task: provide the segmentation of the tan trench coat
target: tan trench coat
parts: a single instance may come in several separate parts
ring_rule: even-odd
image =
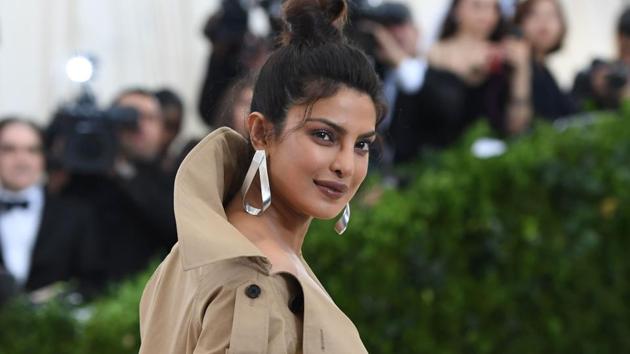
[[[143,293],[140,309],[141,354],[177,353],[212,354],[248,354],[261,353],[278,354],[301,353],[308,354],[323,353],[350,354],[367,352],[354,325],[333,302],[302,258],[312,280],[297,278],[286,273],[272,273],[270,263],[255,246],[227,221],[222,203],[240,188],[239,172],[249,165],[246,142],[241,136],[227,128],[221,128],[206,137],[194,148],[181,165],[175,183],[175,211],[179,241],[152,276]]]

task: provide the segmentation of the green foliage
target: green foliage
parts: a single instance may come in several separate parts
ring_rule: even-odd
[[[138,314],[140,297],[152,271],[113,287],[108,291],[108,295],[87,305],[79,307],[70,305],[65,297],[59,297],[43,305],[33,305],[24,297],[0,307],[0,354],[130,354],[138,352],[140,342],[139,335],[139,318]],[[149,268],[155,269],[155,264]]]
[[[138,313],[141,294],[155,266],[151,266],[151,272],[141,275],[135,279],[131,280],[112,290],[113,295],[97,301],[91,306],[91,318],[83,325],[83,332],[78,353],[103,354],[127,354],[138,353],[140,342]]]
[[[476,159],[469,151],[474,138],[488,134],[486,128],[480,126],[450,151],[426,156],[421,163],[400,170],[410,181],[402,190],[383,190],[375,205],[372,200],[379,187],[378,178],[369,182],[355,200],[349,228],[342,238],[332,232],[332,222],[314,222],[305,247],[306,257],[337,303],[357,325],[370,353],[607,353],[630,352],[630,258],[625,254],[630,247],[630,120],[600,116],[598,124],[558,131],[542,124],[531,134],[511,143],[506,154],[490,159]],[[116,289],[113,293],[89,306],[92,315],[87,321],[57,302],[36,309],[20,301],[0,312],[0,354],[43,353],[137,353],[138,343],[138,303],[147,274]]]
[[[47,354],[74,353],[74,344],[79,337],[77,324],[72,315],[69,307],[57,301],[36,307],[21,298],[0,308],[0,354],[15,354],[28,353]]]

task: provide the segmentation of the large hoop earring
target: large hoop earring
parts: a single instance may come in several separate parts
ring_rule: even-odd
[[[271,203],[271,196],[269,180],[267,171],[266,154],[265,150],[256,150],[248,171],[246,175],[241,189],[241,193],[243,200],[243,208],[248,214],[256,216],[259,215],[269,207]],[[262,208],[256,208],[246,202],[246,195],[252,184],[257,171],[259,173],[262,204]]]
[[[351,204],[347,203],[343,211],[342,215],[335,225],[335,231],[340,235],[341,235],[346,231],[350,218],[350,205]]]

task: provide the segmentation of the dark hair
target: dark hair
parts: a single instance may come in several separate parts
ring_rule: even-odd
[[[43,149],[44,145],[45,139],[43,130],[35,123],[29,120],[15,116],[8,116],[6,117],[0,118],[0,136],[5,128],[13,124],[18,124],[26,126],[32,129],[37,135],[41,146]]]
[[[618,35],[626,36],[630,36],[630,7],[626,7],[624,10],[617,23],[617,31]]]
[[[135,88],[129,88],[122,91],[116,96],[112,102],[112,106],[118,106],[123,98],[127,96],[134,95],[139,95],[148,97],[154,99],[159,102],[155,94],[151,91],[147,89],[138,87],[133,87]]]
[[[178,110],[183,113],[184,107],[182,99],[173,91],[167,88],[162,88],[154,93],[154,97],[155,96],[159,102],[163,110],[166,107],[170,107],[170,106],[174,107]]]
[[[256,82],[256,77],[253,73],[247,72],[230,85],[225,94],[221,98],[219,105],[219,114],[216,125],[218,127],[227,126],[236,130],[243,128],[244,127],[237,127],[233,126],[233,113],[234,115],[233,107],[235,103],[240,97],[241,93],[246,89],[253,89]],[[245,121],[245,115],[243,118],[243,124]]]
[[[457,7],[461,2],[461,0],[453,0],[445,17],[441,29],[439,39],[444,40],[452,37],[456,34],[459,29],[458,23],[455,17],[455,12]],[[496,10],[499,16],[499,20],[494,30],[488,39],[492,41],[499,41],[503,36],[506,33],[507,23],[505,19],[502,14],[499,2],[497,0],[496,5]]]
[[[552,48],[548,50],[546,54],[554,53],[562,48],[564,40],[567,30],[567,24],[563,9],[560,3],[556,0],[525,0],[520,3],[517,7],[516,12],[514,18],[514,22],[517,26],[521,27],[526,19],[530,16],[533,11],[534,7],[538,2],[543,1],[550,1],[555,7],[559,17],[562,26],[560,37],[557,43]]]
[[[385,104],[382,96],[381,83],[368,58],[360,49],[348,43],[342,31],[347,11],[346,0],[288,0],[284,2],[285,28],[281,36],[281,46],[274,51],[260,70],[254,89],[251,111],[261,113],[274,124],[275,133],[279,135],[283,131],[287,110],[295,104],[305,104],[310,105],[320,99],[332,96],[344,85],[370,96],[375,105],[377,113],[377,121],[379,123],[385,111]]]

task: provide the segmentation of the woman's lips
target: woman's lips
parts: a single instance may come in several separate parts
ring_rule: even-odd
[[[330,181],[314,180],[315,184],[322,193],[326,196],[332,199],[338,199],[344,196],[347,192],[349,188],[344,184],[336,182]]]

